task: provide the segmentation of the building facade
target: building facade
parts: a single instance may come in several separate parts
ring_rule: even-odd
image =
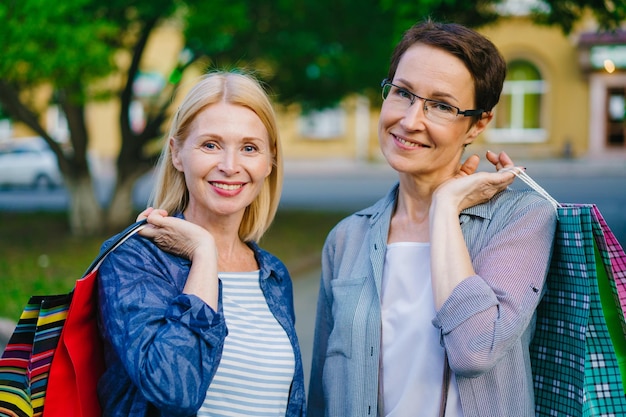
[[[626,162],[626,31],[618,31],[608,34],[598,34],[593,21],[581,22],[580,27],[567,36],[559,28],[535,25],[527,16],[510,15],[502,18],[496,23],[478,30],[495,43],[507,61],[508,71],[500,102],[496,107],[494,121],[467,151],[481,155],[488,149],[496,151],[504,150],[516,158],[623,158]],[[378,108],[366,109],[368,105],[364,98],[352,97],[339,107],[311,116],[301,116],[295,111],[282,119],[286,156],[292,158],[337,157],[372,160],[379,159],[377,132]]]

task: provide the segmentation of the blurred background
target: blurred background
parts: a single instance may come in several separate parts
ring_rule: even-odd
[[[626,242],[626,50],[626,4],[621,0],[599,2],[588,0],[244,0],[214,1],[192,0],[63,0],[62,5],[44,0],[1,1],[0,6],[0,308],[0,315],[15,321],[26,296],[36,291],[67,291],[97,250],[103,238],[126,226],[145,205],[150,192],[151,174],[168,120],[188,87],[202,74],[215,69],[237,69],[253,73],[266,84],[277,109],[286,165],[285,187],[277,221],[265,242],[289,265],[295,278],[317,274],[317,262],[325,234],[339,218],[380,198],[395,180],[378,151],[377,126],[381,80],[386,77],[391,51],[405,29],[424,18],[461,23],[475,28],[493,41],[508,62],[508,75],[492,126],[467,151],[481,155],[487,150],[505,150],[560,202],[597,203],[623,246]]]
[[[376,136],[381,80],[386,76],[391,50],[407,27],[424,18],[462,23],[480,30],[498,46],[508,63],[508,76],[494,122],[471,149],[482,155],[486,149],[505,149],[516,159],[625,159],[626,151],[626,5],[623,0],[603,2],[576,0],[416,0],[246,0],[218,1],[182,0],[147,0],[123,1],[67,0],[61,9],[43,0],[5,1],[0,6],[2,59],[0,63],[0,184],[28,186],[43,190],[64,183],[71,234],[86,236],[106,230],[117,230],[134,217],[133,193],[138,181],[152,169],[169,116],[186,89],[198,76],[213,69],[238,69],[254,73],[267,85],[278,110],[287,161],[337,159],[375,163],[381,160]]]

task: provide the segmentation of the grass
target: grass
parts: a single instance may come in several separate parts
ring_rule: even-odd
[[[76,279],[80,277],[98,253],[101,243],[109,236],[102,236],[90,238],[77,238],[70,236],[65,213],[49,213],[0,213],[0,316],[16,321],[20,314],[30,295],[64,293],[71,290]],[[292,277],[296,278],[299,273],[319,265],[321,250],[326,235],[335,224],[349,213],[301,211],[279,211],[273,224],[260,243],[262,247],[280,257],[289,269]]]

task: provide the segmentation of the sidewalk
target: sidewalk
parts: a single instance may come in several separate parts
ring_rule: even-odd
[[[529,175],[534,176],[552,177],[557,176],[584,176],[589,174],[626,177],[626,156],[607,156],[605,157],[588,157],[567,159],[563,158],[537,159],[524,159],[514,160],[516,165],[524,167]],[[330,177],[341,175],[358,176],[371,176],[396,177],[396,173],[384,160],[378,161],[360,161],[349,159],[302,160],[293,159],[285,161],[285,178],[292,176],[297,177],[303,176]],[[482,157],[479,170],[492,171],[493,166]]]
[[[0,355],[4,350],[7,343],[15,328],[16,323],[11,320],[3,318],[0,318]]]

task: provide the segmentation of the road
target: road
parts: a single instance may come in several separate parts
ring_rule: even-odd
[[[290,161],[286,164],[284,186],[280,209],[296,208],[303,209],[350,211],[365,207],[384,195],[398,177],[386,164],[331,161]],[[626,159],[605,161],[564,160],[546,161],[529,161],[522,165],[527,166],[527,172],[555,198],[562,203],[595,203],[598,207],[623,247],[626,247],[626,166]],[[66,210],[68,203],[68,195],[64,188],[52,190],[35,191],[24,189],[18,190],[8,189],[0,190],[0,220],[2,211],[15,211]],[[133,198],[136,208],[144,207],[150,194],[151,176],[146,174],[136,185]],[[105,203],[112,188],[112,180],[108,176],[96,182],[96,193],[99,200]],[[484,166],[480,169],[492,169]]]

